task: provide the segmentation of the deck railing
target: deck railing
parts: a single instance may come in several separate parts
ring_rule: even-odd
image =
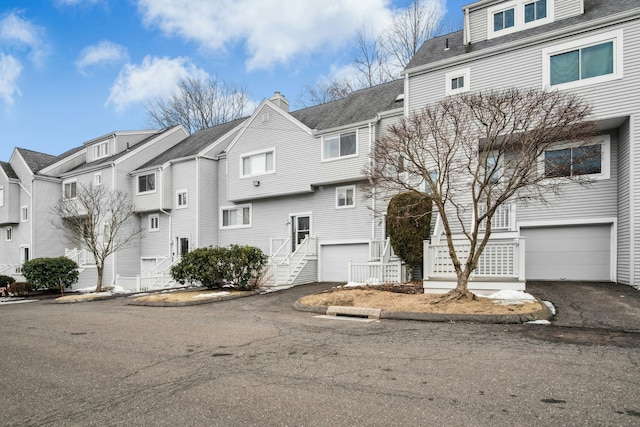
[[[350,260],[348,262],[348,282],[365,283],[373,282],[382,283],[401,283],[405,281],[407,277],[406,265],[405,267],[400,260],[391,262],[379,262],[355,263]]]
[[[487,243],[479,259],[478,264],[472,275],[477,278],[506,279],[513,279],[524,280],[524,254],[525,246],[524,239],[499,240]],[[448,244],[429,244],[426,240],[424,244],[425,262],[425,278],[455,279],[456,275],[454,266],[449,255]],[[464,242],[456,243],[456,251],[461,263],[465,263],[469,253],[470,245]]]
[[[85,249],[81,249],[76,248],[72,249],[65,249],[65,257],[72,259],[78,266],[95,264],[95,261],[92,255]]]

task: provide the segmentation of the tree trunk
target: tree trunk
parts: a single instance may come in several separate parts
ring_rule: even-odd
[[[96,292],[102,292],[103,271],[103,266],[101,265],[97,265],[97,275],[98,275],[96,287]]]
[[[443,303],[455,301],[474,301],[478,299],[473,293],[468,290],[468,280],[469,274],[464,271],[458,275],[457,284],[455,288],[443,295],[434,302],[437,303]]]

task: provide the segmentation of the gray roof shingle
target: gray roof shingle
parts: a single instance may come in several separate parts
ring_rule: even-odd
[[[9,163],[0,161],[0,165],[9,179],[17,179],[19,178]]]
[[[373,119],[379,113],[404,106],[402,100],[398,100],[398,95],[403,94],[404,80],[396,80],[391,82],[352,92],[342,99],[294,111],[289,114],[311,129],[321,130],[335,128],[341,126]]]
[[[243,118],[208,128],[194,133],[164,152],[137,168],[137,170],[143,169],[155,166],[159,166],[169,161],[195,155],[240,124],[246,120],[246,118]],[[218,153],[212,153],[215,155],[224,150],[227,147],[219,147]]]
[[[30,170],[35,173],[44,168],[54,163],[60,159],[59,157],[22,148],[17,147],[16,150],[18,151],[25,161]]]
[[[584,0],[584,14],[571,17],[544,25],[467,45],[463,45],[463,31],[458,31],[428,40],[421,47],[406,67],[405,70],[456,57],[468,53],[479,51],[522,39],[596,19],[635,9],[640,12],[640,2],[636,0]],[[445,50],[447,38],[449,49]]]

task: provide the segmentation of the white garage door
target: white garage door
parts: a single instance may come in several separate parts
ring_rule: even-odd
[[[611,224],[591,225],[531,228],[521,228],[521,235],[526,238],[525,275],[527,280],[571,280],[610,281],[610,242]]]
[[[321,280],[332,282],[346,282],[348,279],[348,273],[347,268],[349,259],[353,262],[367,262],[368,258],[368,244],[345,244],[341,245],[325,245],[321,246]]]

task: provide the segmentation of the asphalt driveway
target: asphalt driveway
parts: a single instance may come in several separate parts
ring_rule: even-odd
[[[640,332],[640,291],[630,286],[612,283],[588,282],[563,282],[527,282],[526,288],[527,292],[543,300],[551,301],[554,305],[557,312],[552,321],[553,326],[573,328],[588,328],[615,331]]]

